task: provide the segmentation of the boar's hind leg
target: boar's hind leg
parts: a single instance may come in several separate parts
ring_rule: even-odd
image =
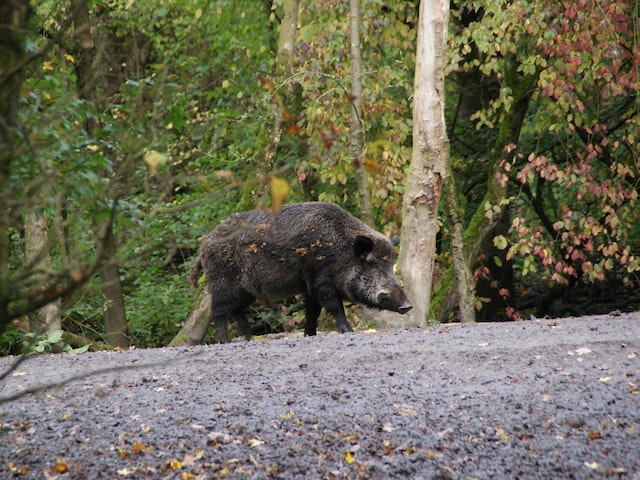
[[[249,324],[244,314],[244,309],[253,303],[254,297],[243,290],[239,289],[231,292],[228,288],[217,290],[211,289],[210,292],[212,297],[211,316],[215,331],[214,334],[214,339],[216,343],[227,343],[230,341],[228,336],[227,325],[228,319],[232,316],[236,319],[238,326],[239,333],[244,336],[247,340],[251,340],[251,332]]]
[[[316,335],[317,331],[317,320],[321,311],[322,307],[313,297],[305,297],[305,330],[304,332],[305,336],[311,336]]]
[[[251,332],[251,328],[246,316],[244,312],[244,308],[239,310],[234,311],[233,315],[236,320],[238,326],[238,330],[240,335],[244,336],[247,341],[250,341],[252,336]]]
[[[342,301],[334,288],[327,286],[322,286],[317,289],[316,297],[322,307],[335,318],[338,331],[341,333],[349,332],[353,331],[346,318]]]
[[[227,327],[227,323],[228,313],[225,309],[217,308],[212,304],[211,315],[211,320],[214,326],[214,341],[217,343],[227,343],[230,341],[228,336]]]

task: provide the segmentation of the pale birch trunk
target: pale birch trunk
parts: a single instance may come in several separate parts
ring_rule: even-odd
[[[398,265],[400,273],[405,282],[407,294],[414,307],[411,313],[411,323],[423,326],[429,321],[429,310],[436,245],[437,215],[443,182],[447,169],[449,149],[444,116],[444,73],[446,62],[449,1],[445,0],[420,1],[416,62],[414,81],[413,122],[413,152],[403,202],[403,219],[400,254]]]

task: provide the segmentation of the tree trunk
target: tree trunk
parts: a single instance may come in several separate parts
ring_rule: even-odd
[[[0,235],[0,334],[10,323],[9,303],[12,297],[9,275],[9,231],[10,215],[9,188],[11,165],[14,159],[14,147],[16,132],[18,102],[23,76],[22,68],[14,71],[17,65],[23,60],[28,17],[32,11],[29,1],[2,1],[0,5],[0,77]]]
[[[463,216],[457,200],[457,195],[454,178],[450,174],[445,186],[445,201],[450,227],[450,235],[451,249],[455,281],[454,283],[456,287],[455,292],[457,297],[460,315],[459,322],[466,323],[476,322],[473,281],[470,267],[466,262],[464,241],[463,234]]]
[[[102,267],[100,271],[100,277],[101,287],[103,294],[109,301],[104,316],[105,340],[111,345],[123,348],[127,348],[129,344],[127,333],[127,325],[124,313],[125,311],[118,265],[115,261],[117,247],[112,227],[105,229],[103,234],[98,234],[95,241],[103,246],[106,262]]]
[[[350,146],[352,161],[355,171],[359,194],[361,219],[368,225],[373,226],[373,215],[368,174],[364,160],[364,143],[362,109],[362,64],[360,42],[360,0],[350,0],[350,19],[351,23],[350,31],[351,68],[352,76],[350,138]]]
[[[87,36],[83,37],[77,51],[76,62],[74,68],[77,76],[76,87],[80,97],[91,102],[97,110],[100,110],[101,98],[98,85],[100,80],[109,68],[104,53],[104,46],[99,44],[91,37],[90,20],[87,0],[74,0],[72,7],[73,22],[77,31],[83,30],[87,32]],[[104,319],[106,341],[112,345],[125,348],[129,346],[127,335],[127,327],[120,275],[118,265],[115,261],[117,250],[117,244],[113,229],[113,224],[110,224],[107,231],[102,235],[96,235],[95,243],[104,242],[103,246],[106,260],[100,271],[101,290],[104,296],[109,300]],[[90,135],[97,126],[91,118],[84,127]]]
[[[507,66],[504,76],[504,83],[506,87],[510,88],[513,100],[510,110],[502,118],[499,127],[498,135],[493,151],[494,159],[487,183],[487,191],[483,200],[476,210],[464,232],[465,260],[470,270],[475,262],[483,244],[500,219],[504,212],[507,189],[507,182],[501,175],[504,162],[512,161],[509,146],[518,143],[521,128],[528,110],[529,104],[538,76],[534,75],[522,75],[518,70],[519,64],[515,61],[514,54],[507,54]],[[440,308],[444,305],[452,306],[456,303],[446,299],[447,295],[455,295],[451,288],[453,284],[453,272],[449,270],[434,299],[433,310],[441,312],[440,320],[449,317],[450,310]]]
[[[414,307],[410,313],[412,324],[426,325],[428,320],[436,244],[438,206],[448,161],[449,149],[444,116],[444,74],[446,63],[449,2],[445,0],[420,2],[413,107],[413,149],[403,202],[403,221],[401,235],[400,257],[398,263],[400,273],[405,282],[408,296]]]
[[[41,290],[46,290],[52,286],[47,283],[47,278],[52,270],[46,219],[44,215],[35,211],[26,214],[24,220],[25,240],[25,256],[32,273],[31,277]],[[60,316],[60,298],[44,306],[31,314],[29,328],[30,332],[42,334],[50,334],[61,329]]]

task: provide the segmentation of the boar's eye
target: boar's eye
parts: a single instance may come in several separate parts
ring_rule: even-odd
[[[366,256],[373,251],[374,245],[374,241],[372,238],[365,236],[360,236],[360,235],[356,237],[354,244],[354,252],[357,258],[362,258]]]

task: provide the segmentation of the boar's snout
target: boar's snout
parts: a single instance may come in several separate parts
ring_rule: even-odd
[[[392,291],[384,290],[377,295],[377,306],[380,308],[398,312],[399,313],[404,314],[412,309],[412,305],[401,290],[397,291],[398,290]]]
[[[398,313],[403,314],[405,314],[412,309],[412,304],[407,301],[402,305],[399,307],[398,308]]]

